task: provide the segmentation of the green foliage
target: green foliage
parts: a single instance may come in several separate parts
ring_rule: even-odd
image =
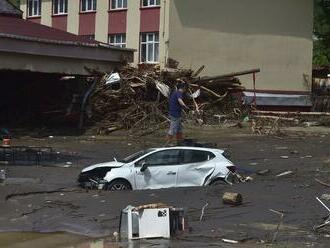
[[[314,0],[314,54],[313,63],[316,65],[329,65],[330,63],[330,0]]]

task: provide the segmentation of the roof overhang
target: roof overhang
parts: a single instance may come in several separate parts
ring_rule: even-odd
[[[54,73],[77,74],[87,75],[88,73],[83,67],[93,67],[90,69],[96,69],[102,71],[106,70],[107,71],[111,70],[115,67],[124,62],[133,62],[134,50],[114,47],[105,44],[97,43],[95,44],[58,41],[44,40],[35,38],[15,36],[6,34],[0,34],[0,53],[4,54],[8,57],[8,61],[4,63],[0,63],[0,69],[13,70],[18,70],[16,69]],[[21,61],[26,57],[29,65],[25,66],[25,67],[21,65],[22,68],[17,68],[17,64],[10,63],[10,56]],[[41,57],[45,64],[40,64]],[[36,65],[32,64],[37,61]],[[55,68],[53,64],[57,65]]]

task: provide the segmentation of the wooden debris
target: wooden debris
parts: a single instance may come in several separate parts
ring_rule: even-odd
[[[268,119],[278,120],[287,121],[298,121],[297,119],[293,118],[278,117],[276,116],[266,116],[262,115],[264,116],[256,115],[258,116],[254,116],[253,118]]]
[[[233,108],[240,105],[232,106],[235,104],[225,104],[226,100],[233,101],[229,94],[245,89],[239,84],[239,79],[232,77],[227,77],[217,76],[215,81],[204,85],[201,85],[197,76],[205,67],[199,68],[195,73],[191,70],[171,68],[160,70],[159,66],[141,65],[137,68],[126,65],[118,71],[121,79],[117,85],[106,85],[105,82],[108,75],[98,76],[99,80],[96,84],[88,100],[88,105],[85,110],[88,110],[88,118],[87,123],[100,134],[107,134],[113,131],[121,129],[130,130],[134,135],[139,136],[139,132],[146,133],[166,127],[168,122],[168,99],[157,85],[161,84],[172,92],[179,81],[186,82],[193,93],[197,87],[200,91],[198,98],[186,98],[185,102],[195,112],[191,115],[186,113],[186,119],[192,119],[195,124],[210,124],[209,119],[216,123],[218,122],[213,114],[226,113],[233,113]],[[175,61],[169,61],[174,64]]]
[[[202,220],[205,212],[205,208],[209,205],[208,201],[202,208],[200,219],[201,222]]]
[[[265,169],[265,170],[258,171],[257,174],[260,175],[265,175],[269,173],[271,171],[269,169]]]
[[[284,216],[284,212],[283,214],[282,212],[271,209],[268,209],[272,212],[280,216],[280,219],[275,232],[273,236],[272,243],[274,243],[276,241],[280,228],[283,223]]]
[[[167,205],[169,204],[159,203],[156,203],[152,204],[148,204],[139,206],[134,208],[134,210],[139,211],[144,209],[148,209],[163,208],[171,208],[172,206]]]
[[[324,186],[329,187],[330,187],[330,184],[324,182],[316,178],[315,177],[315,181]]]
[[[225,192],[222,198],[223,199],[223,203],[226,204],[237,206],[237,205],[241,205],[243,200],[243,198],[241,194],[237,193]]]
[[[275,111],[259,111],[255,110],[251,112],[254,114],[269,115],[276,115],[289,116],[287,115],[293,116],[297,115],[304,116],[330,116],[330,113],[326,112],[293,112]]]
[[[192,77],[196,77],[205,69],[205,65],[202,66],[197,70],[193,73]]]
[[[321,195],[320,199],[328,201],[330,201],[330,194],[322,194],[322,197]]]
[[[234,244],[238,244],[239,242],[239,241],[227,239],[223,239],[221,240],[225,243]]]
[[[280,177],[287,176],[293,174],[293,171],[287,171],[282,173],[281,173],[277,175],[276,176],[276,177]]]

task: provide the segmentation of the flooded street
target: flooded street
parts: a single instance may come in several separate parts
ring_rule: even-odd
[[[0,187],[1,198],[0,203],[1,212],[0,221],[0,247],[78,247],[202,247],[233,247],[225,243],[221,239],[237,240],[240,247],[264,247],[272,240],[280,218],[268,209],[273,209],[284,213],[283,223],[278,234],[275,247],[326,247],[330,241],[327,228],[314,233],[313,226],[320,223],[327,213],[314,198],[329,192],[329,188],[315,181],[315,178],[327,182],[330,169],[330,150],[323,148],[330,145],[329,135],[323,129],[307,133],[299,130],[294,130],[281,137],[250,135],[249,130],[239,129],[230,131],[222,129],[206,128],[198,132],[190,129],[188,136],[202,141],[216,142],[219,148],[227,148],[231,154],[231,160],[243,171],[253,177],[253,181],[230,186],[201,187],[119,192],[112,192],[82,189],[77,186],[76,179],[82,168],[93,163],[109,161],[114,157],[123,157],[138,150],[162,145],[163,133],[135,140],[121,134],[105,137],[76,136],[72,137],[37,138],[23,137],[13,141],[17,144],[37,144],[52,146],[57,152],[74,154],[74,160],[57,163],[55,166],[11,165],[2,165],[0,169],[6,169],[8,178],[15,178]],[[116,243],[112,234],[118,231],[121,210],[128,205],[136,206],[159,202],[185,209],[188,227],[186,231],[171,240],[153,240]],[[225,206],[220,198],[225,191],[240,192],[243,196],[243,205],[235,207]],[[255,172],[267,169],[271,171],[267,174],[258,176]],[[286,171],[293,171],[291,175],[280,177],[275,176]],[[201,210],[208,203],[202,222],[200,220]]]

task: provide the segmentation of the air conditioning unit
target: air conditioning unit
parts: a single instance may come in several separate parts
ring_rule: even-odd
[[[163,204],[151,204],[138,207],[129,206],[122,210],[121,214],[119,230],[121,240],[122,239],[128,239],[132,240],[137,239],[160,238],[169,238],[177,232],[180,231],[184,231],[185,227],[184,218],[184,210],[181,208],[175,208],[167,206]]]

